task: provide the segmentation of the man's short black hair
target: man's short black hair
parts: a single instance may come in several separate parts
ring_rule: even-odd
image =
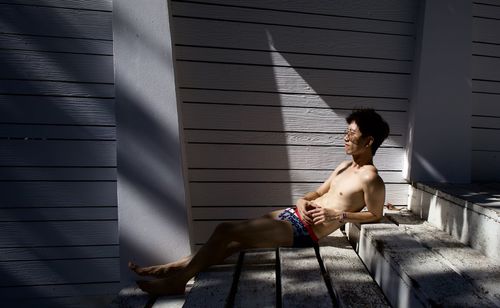
[[[388,137],[390,129],[388,123],[377,113],[372,109],[366,108],[358,109],[354,111],[348,116],[346,118],[347,123],[349,124],[354,121],[357,125],[363,137],[372,136],[374,140],[371,146],[373,156],[384,140]]]

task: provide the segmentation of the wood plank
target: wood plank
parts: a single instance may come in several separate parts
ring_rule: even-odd
[[[40,299],[41,296],[45,297],[48,301],[57,297],[62,298],[69,298],[77,296],[83,296],[101,294],[117,294],[120,289],[120,282],[100,282],[102,283],[88,284],[54,285],[28,286],[0,288],[0,296],[4,304],[9,298],[14,302],[16,307],[20,307],[19,303],[22,298],[26,299],[33,298]],[[34,307],[28,305],[24,307]],[[69,306],[61,306],[65,308]],[[73,300],[77,300],[74,297]]]
[[[81,296],[77,295],[73,297],[67,297],[31,298],[23,298],[7,300],[2,302],[8,307],[13,307],[13,306],[21,308],[42,307],[57,307],[74,308],[101,307],[107,306],[112,300],[114,296],[108,295],[99,295]]]
[[[379,98],[367,97],[349,97],[329,95],[271,93],[264,93],[244,91],[243,92],[235,91],[204,90],[202,89],[184,89],[180,88],[179,94],[183,102],[196,102],[210,104],[249,105],[279,106],[298,107],[312,107],[334,109],[344,109],[349,110],[362,107],[392,111],[407,111],[408,107],[408,99],[402,99]]]
[[[496,4],[494,5],[485,5],[483,1],[480,2],[482,3],[474,2],[472,5],[472,13],[473,17],[482,17],[500,19],[500,7],[498,1],[492,1],[492,4]],[[497,30],[495,29],[490,29],[493,30]]]
[[[235,265],[230,264],[228,265],[211,266],[208,270],[201,272],[196,276],[194,284],[187,296],[184,306],[187,307],[198,307],[202,308],[206,307],[208,302],[215,307],[225,307],[231,288],[235,269]]]
[[[185,61],[216,62],[228,63],[249,64],[267,66],[275,66],[299,68],[310,68],[338,70],[351,70],[372,71],[388,73],[411,73],[412,65],[412,61],[399,61],[380,59],[350,58],[344,56],[300,54],[272,51],[256,51],[225,49],[205,47],[176,46],[176,61]]]
[[[343,133],[326,133],[304,132],[270,132],[248,131],[228,131],[187,129],[184,133],[185,139],[188,143],[242,144],[253,144],[260,145],[264,144],[275,145],[298,145],[321,146],[344,146],[345,142]],[[382,147],[402,147],[406,142],[402,136],[398,135],[396,136],[389,136],[383,143]]]
[[[248,206],[242,207],[237,206],[227,207],[199,206],[191,208],[191,213],[193,221],[212,220],[216,221],[231,220],[237,220],[255,218],[259,217],[268,213],[275,210],[283,209],[283,206],[267,206],[255,207]]]
[[[83,220],[87,221],[112,220],[118,220],[118,215],[116,205],[115,207],[99,208],[94,207],[92,208],[40,208],[4,209],[0,208],[0,222],[6,222],[39,221],[79,221]]]
[[[306,182],[323,183],[331,174],[333,170],[275,170],[244,170],[232,169],[228,170],[208,169],[190,169],[188,174],[190,182]],[[379,171],[379,174],[386,183],[406,183],[402,176],[401,172],[397,171]]]
[[[241,65],[204,63],[178,62],[178,83],[180,87],[186,87],[233,90],[247,90],[273,92],[316,94],[327,94],[407,98],[411,81],[411,75],[374,73],[370,72],[332,71],[309,69],[297,69],[286,67],[268,67]]]
[[[472,18],[472,36],[473,40],[485,43],[491,43],[500,44],[500,20],[496,20],[479,18]]]
[[[83,54],[107,55],[109,56],[113,55],[113,42],[111,41],[96,40],[90,39],[66,38],[35,36],[16,34],[8,34],[4,33],[0,35],[0,45],[4,49],[39,51],[50,52],[63,52]]]
[[[111,12],[89,11],[69,10],[61,8],[30,6],[17,6],[6,4],[0,4],[0,20],[3,20],[0,24],[0,32],[15,34],[46,35],[48,36],[71,37],[95,39],[112,40],[112,16]]]
[[[308,8],[305,6],[301,7],[299,11],[289,12],[288,4],[285,10],[283,6],[275,10],[270,10],[259,8],[263,4],[257,3],[248,4],[253,8],[226,5],[222,6],[218,6],[213,3],[204,4],[198,3],[172,2],[172,15],[175,17],[182,16],[184,17],[218,19],[222,16],[227,20],[254,23],[260,23],[270,25],[284,25],[297,27],[359,31],[365,32],[404,35],[413,36],[415,31],[415,27],[413,23],[397,23],[390,21],[354,18],[343,16],[344,10],[340,10],[331,15],[326,16],[325,12],[332,6],[332,3],[325,3],[323,14],[316,14],[302,13]]]
[[[19,166],[85,166],[116,167],[116,142],[112,141],[69,141],[31,140],[27,141],[21,140],[0,140],[0,165]]]
[[[483,79],[493,81],[500,81],[500,58],[485,57],[479,56],[473,56],[472,59],[472,65],[471,63],[472,70],[471,74],[473,79]],[[499,24],[500,27],[500,21]]]
[[[498,6],[498,1],[496,0],[481,0],[479,1],[475,1],[474,5],[475,4],[477,3],[486,4],[490,4],[496,6]]]
[[[247,251],[245,252],[236,294],[235,295],[234,307],[276,307],[276,250],[257,250],[255,251]]]
[[[23,5],[46,6],[52,7],[63,8],[81,9],[92,10],[99,10],[112,11],[112,0],[44,0],[42,4],[39,0],[2,0],[2,3]]]
[[[281,0],[269,0],[261,2],[257,2],[249,0],[237,1],[240,6],[283,11],[294,11],[314,14],[327,15],[341,15],[362,18],[367,18],[382,19],[405,22],[413,22],[416,18],[418,2],[407,0],[402,1],[388,0],[373,2],[368,2],[361,0],[343,0],[339,1],[317,0],[312,0],[305,3],[299,0],[293,0],[287,1],[285,9]],[[210,3],[227,5],[227,0],[211,0]]]
[[[266,145],[262,146],[252,145],[221,145],[189,144],[187,147],[187,159],[189,168],[231,168],[298,169],[333,169],[341,162],[348,159],[344,152],[344,148],[331,147],[295,146],[274,146]],[[402,170],[403,155],[403,149],[391,148],[382,148],[377,151],[374,161],[375,166],[382,170]]]
[[[476,128],[495,129],[499,129],[500,131],[500,105],[496,107],[498,109],[496,113],[493,113],[493,112],[486,116],[472,116],[471,119],[471,126],[473,129]]]
[[[472,110],[471,111],[472,115],[486,115],[484,116],[492,115],[496,115],[494,116],[500,115],[500,105],[497,104],[499,96],[494,94],[472,93],[472,102],[471,106]],[[500,82],[498,85],[498,91],[500,94]],[[475,87],[474,90],[478,90]]]
[[[489,44],[485,43],[477,42],[473,41],[472,46],[472,55],[479,55],[496,56],[500,55],[500,45]]]
[[[192,206],[198,207],[205,206],[287,206],[295,204],[296,200],[301,197],[307,192],[317,189],[320,183],[191,183],[190,185]],[[408,184],[388,184],[386,189],[387,201],[394,204],[406,204],[406,200],[408,191]]]
[[[62,260],[26,261],[12,261],[0,263],[0,269],[2,272],[2,279],[0,282],[0,287],[11,287],[27,285],[36,285],[80,283],[93,283],[115,281],[119,281],[119,258],[107,258],[105,259],[84,259]]]
[[[2,96],[11,95],[38,95],[66,97],[83,97],[106,98],[114,98],[114,85],[110,84],[97,84],[71,83],[59,81],[10,80],[3,80],[0,84],[0,93]]]
[[[414,38],[405,36],[387,35],[379,35],[368,33],[339,31],[318,29],[302,29],[298,31],[290,31],[289,27],[255,24],[250,24],[182,18],[173,18],[174,26],[176,30],[174,37],[175,44],[247,49],[271,51],[272,50],[289,52],[367,57],[400,60],[413,60],[413,54]]]
[[[52,140],[56,139],[75,140],[92,140],[96,141],[101,140],[116,141],[116,127],[82,126],[39,125],[34,125],[26,124],[28,125],[0,124],[0,138],[9,138],[38,139]]]
[[[39,207],[96,207],[104,206],[108,207],[117,205],[116,189],[116,182],[4,182],[0,184],[0,192],[2,196],[1,208],[16,208]]]
[[[390,307],[381,290],[370,275],[362,261],[359,258],[347,239],[339,229],[329,236],[322,239],[319,243],[320,244],[319,251],[330,280],[335,291],[340,307]]]
[[[280,266],[280,272],[282,291],[282,301],[283,307],[295,307],[299,306],[306,307],[333,307],[333,299],[331,298],[322,275],[318,261],[315,253],[314,248],[306,248],[296,249],[290,248],[279,248]]]
[[[0,223],[0,247],[6,248],[21,247],[59,246],[78,245],[113,245],[118,244],[118,227],[117,221],[80,221],[76,222],[28,222],[16,223],[4,222]]]
[[[345,118],[352,112],[345,110],[319,109],[311,108],[277,107],[224,105],[198,104],[183,104],[182,110],[183,114],[184,129],[213,129],[280,132],[286,131],[301,132],[324,133],[343,133],[347,126]],[[386,120],[390,126],[392,134],[403,134],[407,129],[406,115],[398,112],[389,112],[381,111],[380,114]]]
[[[113,57],[100,55],[69,54],[59,53],[56,55],[52,53],[20,50],[13,52],[10,50],[0,50],[0,64],[3,68],[0,71],[0,78],[7,79],[44,80],[74,82],[114,83],[113,62]]]
[[[500,94],[500,82],[494,81],[473,80],[472,81],[472,90],[474,95],[475,93],[473,92],[484,92],[492,94]]]
[[[82,259],[97,258],[119,258],[119,245],[110,245],[106,246],[89,246],[67,247],[32,247],[28,249],[26,248],[0,248],[0,262],[21,261],[50,260],[57,259]]]
[[[0,181],[117,181],[117,172],[116,168],[81,168],[65,167],[61,168],[43,167],[0,167]]]
[[[114,99],[82,98],[72,97],[23,96],[0,95],[0,122],[5,123],[53,124],[58,125],[102,125],[113,126],[116,124],[115,113],[115,104]],[[57,93],[62,94],[64,89],[56,90]]]

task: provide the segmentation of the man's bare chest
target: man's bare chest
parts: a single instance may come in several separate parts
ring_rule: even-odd
[[[342,173],[338,175],[332,180],[329,193],[330,196],[335,198],[337,202],[341,203],[344,207],[346,206],[350,208],[355,207],[364,206],[364,195],[362,183],[361,178],[359,174],[351,170],[347,170]]]

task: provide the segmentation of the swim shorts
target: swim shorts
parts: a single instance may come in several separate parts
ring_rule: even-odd
[[[313,247],[317,243],[318,239],[311,227],[302,220],[300,214],[296,208],[286,208],[278,215],[278,220],[287,221],[291,223],[293,230],[293,247]]]

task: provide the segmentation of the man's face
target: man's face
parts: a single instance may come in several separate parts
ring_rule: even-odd
[[[363,137],[356,123],[353,120],[348,126],[345,132],[344,139],[344,143],[345,141],[344,147],[346,154],[351,155],[358,154],[370,148],[366,146],[366,138]]]

